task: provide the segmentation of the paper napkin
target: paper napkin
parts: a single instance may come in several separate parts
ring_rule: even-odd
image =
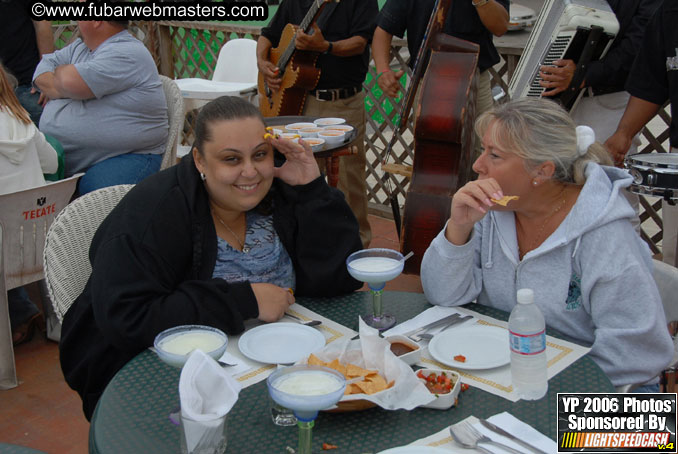
[[[240,384],[213,359],[200,350],[194,350],[190,355],[181,372],[179,383],[179,392],[181,407],[181,417],[184,428],[188,452],[193,452],[197,445],[213,438],[217,438],[222,436],[227,413],[228,413],[236,402],[241,388]]]

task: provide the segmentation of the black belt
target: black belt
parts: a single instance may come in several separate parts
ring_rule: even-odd
[[[358,93],[362,90],[362,86],[357,86],[355,87],[344,88],[334,89],[327,89],[311,90],[310,94],[318,100],[323,101],[334,101],[340,99],[345,99],[353,96]]]

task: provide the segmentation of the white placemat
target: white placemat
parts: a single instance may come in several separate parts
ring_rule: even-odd
[[[243,355],[238,348],[238,343],[240,336],[229,336],[227,349],[221,360],[227,363],[236,365],[225,368],[244,388],[266,379],[275,369],[278,365],[272,364],[266,364],[251,360]],[[352,338],[357,332],[318,314],[296,303],[288,308],[288,312],[306,321],[315,320],[321,320],[322,324],[314,327],[325,336],[326,342],[328,344],[347,337]],[[248,321],[246,325],[246,330],[261,325],[260,321]],[[289,317],[285,317],[276,323],[299,323]]]
[[[557,443],[539,432],[535,429],[507,412],[503,412],[486,419],[515,436],[543,451],[549,453],[557,451]],[[474,449],[463,449],[456,445],[453,440],[447,427],[439,432],[428,437],[420,439],[407,446],[427,446],[441,448],[447,450],[451,453],[466,454],[482,454],[482,451]],[[527,449],[507,438],[490,431],[480,424],[475,416],[470,416],[463,421],[470,422],[475,429],[486,435],[493,440],[505,444],[526,453]],[[506,452],[492,445],[482,444],[483,447],[493,452],[503,453]]]
[[[430,367],[455,370],[461,374],[463,382],[515,402],[520,399],[511,384],[510,364],[492,369],[478,370],[470,370],[458,369],[447,366],[435,360],[425,348],[422,352],[422,358],[417,364],[423,367]],[[413,318],[391,329],[386,334],[399,334],[410,331],[425,324],[456,312],[465,315],[471,315],[475,318],[449,328],[468,327],[477,324],[488,326],[495,326],[507,329],[508,323],[486,316],[465,308],[435,306],[430,308]],[[550,379],[587,353],[591,349],[547,335],[546,340],[547,345],[546,352],[548,363],[548,378]],[[429,341],[421,341],[420,345],[427,346]]]

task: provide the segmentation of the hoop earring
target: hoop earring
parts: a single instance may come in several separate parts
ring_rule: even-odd
[[[202,181],[206,181],[206,175],[204,173],[200,172],[200,177]]]

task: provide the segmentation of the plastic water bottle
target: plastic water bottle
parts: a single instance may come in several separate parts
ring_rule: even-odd
[[[545,333],[545,321],[540,309],[534,303],[534,294],[533,289],[518,289],[517,296],[518,303],[511,312],[508,325],[511,354],[511,370],[512,384],[521,398],[527,400],[537,400],[545,395],[548,387]]]

